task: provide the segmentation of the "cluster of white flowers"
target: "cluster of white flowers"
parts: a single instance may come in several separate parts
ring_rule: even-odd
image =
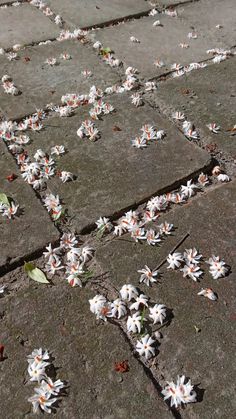
[[[52,66],[59,65],[60,63],[59,59],[60,60],[64,61],[68,61],[72,59],[72,57],[69,53],[63,52],[65,53],[61,53],[58,58],[54,57],[47,58],[45,61],[46,64],[50,66]]]
[[[17,1],[13,3],[8,5],[9,4],[7,4],[0,6],[0,9],[7,9],[9,7],[14,6],[12,7],[17,7],[23,4],[21,3],[23,2],[19,2]]]
[[[150,303],[149,298],[144,294],[139,292],[137,288],[130,284],[124,284],[119,292],[120,296],[115,300],[110,302],[102,295],[98,294],[94,298],[89,300],[91,312],[96,315],[96,319],[101,319],[105,321],[109,318],[114,318],[119,320],[122,318],[126,320],[126,325],[127,331],[131,334],[141,334],[144,327],[144,322],[149,321],[144,317],[147,309],[149,310],[149,316],[151,323],[155,324],[159,323],[162,325],[167,315],[166,306],[162,304],[156,304]],[[144,356],[147,360],[155,356],[155,349],[156,339],[153,339],[149,334],[145,334],[141,339],[136,341],[136,350],[140,356]],[[155,336],[156,338],[160,336],[158,332]],[[129,306],[128,303],[132,303]]]
[[[7,75],[4,75],[1,80],[2,80],[2,86],[5,92],[5,93],[10,94],[14,96],[16,96],[20,94],[20,90],[14,85],[14,82],[13,82],[11,77]]]
[[[72,287],[78,286],[82,287],[82,279],[89,275],[89,272],[87,268],[87,265],[93,257],[94,249],[89,246],[79,246],[77,237],[70,233],[64,233],[61,238],[59,247],[53,248],[51,244],[46,247],[46,251],[43,254],[47,261],[45,266],[45,270],[50,274],[54,275],[58,271],[63,270],[66,274],[66,279]],[[50,205],[49,198],[46,203]],[[53,197],[50,197],[51,202]]]
[[[225,182],[229,182],[231,180],[229,176],[224,173],[223,169],[219,166],[215,166],[212,171],[212,175],[219,181],[224,183]]]
[[[13,219],[17,214],[19,210],[19,205],[17,205],[12,201],[10,201],[9,204],[0,202],[0,213],[3,217],[7,217],[9,219]]]
[[[52,219],[55,221],[59,219],[61,217],[63,209],[61,203],[59,196],[57,194],[56,196],[51,193],[50,194],[46,194],[45,198],[43,198],[44,205],[49,213]]]
[[[213,55],[214,57],[212,60],[213,63],[219,63],[226,60],[227,59],[232,56],[236,53],[230,50],[226,50],[221,48],[212,48],[214,49],[207,50],[206,53],[209,54]]]
[[[91,141],[95,141],[99,138],[100,134],[98,129],[96,128],[94,123],[90,120],[85,120],[81,125],[77,131],[77,136],[82,139],[82,138],[86,137],[87,138]]]
[[[103,61],[111,67],[119,67],[121,64],[120,60],[116,58],[115,57],[111,50],[108,48],[104,48],[100,41],[96,41],[93,45],[93,48],[98,51],[99,55],[102,57]]]
[[[51,155],[46,153],[40,149],[37,150],[34,156],[34,161],[32,162],[27,154],[24,150],[23,146],[29,143],[30,139],[27,135],[21,134],[16,135],[16,131],[22,131],[30,127],[34,130],[40,130],[42,125],[37,114],[28,118],[18,125],[11,125],[6,122],[1,124],[0,129],[0,135],[6,142],[9,149],[15,156],[21,171],[23,179],[31,185],[32,185],[34,189],[39,189],[45,187],[48,179],[49,179],[55,175],[55,168],[56,164]],[[73,179],[73,175],[69,172],[62,171],[57,174],[63,182]],[[53,154],[59,155],[65,152],[64,146],[54,146],[51,150],[52,155]],[[4,126],[6,131],[3,135],[3,130]]]
[[[99,119],[103,116],[111,113],[115,110],[114,109],[113,105],[110,104],[105,102],[101,99],[97,101],[96,100],[93,104],[93,106],[90,110],[89,113],[92,119]]]
[[[76,39],[82,41],[80,42],[84,42],[85,38],[87,34],[87,31],[79,28],[75,28],[73,32],[71,32],[68,30],[62,30],[59,35],[57,39],[58,41],[63,42],[63,41]]]
[[[191,383],[190,378],[186,383],[186,378],[183,374],[183,376],[177,377],[177,383],[171,382],[167,382],[167,386],[162,390],[162,394],[164,395],[164,400],[166,400],[170,399],[171,408],[173,406],[177,408],[178,407],[182,405],[180,404],[186,404],[194,402],[198,401],[197,400],[197,395],[195,391],[194,392],[194,387]]]
[[[139,212],[130,210],[117,221],[116,225],[113,225],[107,217],[100,217],[96,223],[98,229],[102,234],[111,232],[114,227],[114,234],[120,236],[125,233],[129,232],[135,241],[146,240],[148,244],[154,244],[159,243],[164,236],[170,234],[173,229],[173,225],[166,222],[162,223],[159,227],[159,231],[158,232],[151,228],[150,230],[145,231],[144,227],[148,222],[157,220],[161,212],[165,212],[173,204],[181,204],[186,203],[188,199],[192,197],[198,189],[200,190],[209,185],[209,179],[207,175],[203,173],[201,173],[196,184],[191,180],[187,181],[187,185],[183,185],[175,192],[153,197],[148,201],[144,210]]]
[[[45,4],[43,0],[31,0],[30,3],[32,5],[36,7],[45,14],[45,16],[52,18],[57,25],[62,25],[63,23],[63,21],[60,15],[55,15],[55,14],[46,3]]]
[[[131,94],[132,104],[134,104],[134,106],[138,107],[142,105],[143,103],[143,101],[140,93],[134,93],[132,96]]]
[[[197,282],[204,272],[201,270],[199,265],[201,261],[203,261],[202,255],[198,253],[197,248],[192,249],[185,249],[185,252],[182,254],[179,252],[170,253],[167,258],[168,265],[167,269],[171,269],[173,270],[178,269],[182,272],[184,277],[187,277]],[[213,256],[205,262],[210,265],[209,271],[214,280],[215,279],[225,277],[229,269],[224,260],[220,260],[219,256]],[[212,290],[210,288],[206,289],[202,289],[197,295],[202,295],[212,300],[216,300],[217,298]]]
[[[180,64],[173,64],[171,67],[172,70],[176,70],[172,73],[172,77],[177,78],[175,77],[180,77],[187,73],[188,73],[194,70],[201,69],[207,67],[207,65],[206,63],[202,63],[195,62],[191,63],[189,65],[183,66]],[[179,45],[183,48],[187,48],[188,46],[185,44],[184,44]]]
[[[132,146],[141,149],[147,147],[147,146],[150,141],[159,140],[163,139],[165,135],[166,135],[164,130],[158,130],[153,126],[149,124],[145,124],[141,129],[142,135],[133,139],[131,141]]]
[[[33,413],[39,413],[40,409],[48,414],[52,412],[52,407],[59,399],[60,395],[65,387],[65,383],[59,379],[54,381],[48,376],[47,372],[47,368],[52,365],[51,359],[50,355],[48,351],[41,348],[37,349],[34,349],[32,353],[28,357],[28,373],[30,377],[30,382],[38,382],[38,387],[34,388],[35,394],[27,400],[33,405]]]

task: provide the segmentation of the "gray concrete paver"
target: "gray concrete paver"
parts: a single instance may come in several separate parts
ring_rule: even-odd
[[[71,41],[58,42],[58,41],[45,45],[29,47],[19,52],[19,60],[9,63],[4,56],[0,57],[0,61],[2,73],[11,76],[15,84],[22,93],[18,96],[12,96],[5,93],[1,86],[0,91],[1,110],[10,119],[22,118],[24,116],[34,112],[36,108],[45,108],[46,104],[51,103],[60,104],[62,95],[69,93],[88,94],[91,86],[94,84],[98,87],[102,88],[112,85],[119,81],[119,77],[115,71],[101,61],[90,47],[83,45],[77,40]],[[51,57],[56,58],[59,64],[55,66],[50,66],[44,62]],[[93,72],[93,76],[87,79],[80,73],[87,69]],[[64,60],[59,57],[65,52],[69,54],[73,57],[69,60]]]
[[[60,14],[63,18],[63,19],[73,27],[79,27],[83,28],[108,22],[145,12],[151,9],[151,7],[145,0],[129,0],[128,2],[125,0],[90,0],[89,2],[86,0],[80,0],[79,2],[75,0],[68,0],[65,2],[62,0],[48,0],[47,2],[53,11]]]
[[[192,383],[199,384],[200,389],[205,390],[201,402],[187,406],[186,410],[179,410],[182,418],[225,418],[235,416],[236,408],[234,393],[235,366],[234,357],[236,340],[235,331],[235,229],[234,222],[236,181],[227,185],[219,186],[199,197],[195,198],[183,207],[179,207],[166,214],[159,219],[157,225],[166,220],[174,225],[176,229],[172,237],[166,239],[160,247],[154,247],[126,241],[131,240],[127,235],[120,239],[114,240],[99,249],[96,254],[97,259],[104,271],[109,273],[112,283],[119,289],[125,282],[138,286],[139,275],[136,270],[143,268],[146,264],[152,269],[160,263],[187,232],[191,235],[177,251],[183,252],[187,248],[196,247],[206,260],[213,254],[218,255],[230,265],[232,273],[227,277],[215,280],[209,274],[207,264],[202,263],[201,267],[204,271],[204,275],[198,284],[189,279],[183,278],[181,272],[167,270],[165,265],[160,269],[162,276],[159,283],[150,288],[146,286],[140,286],[141,290],[154,301],[165,305],[173,311],[173,318],[169,326],[161,329],[163,336],[157,357],[158,364],[156,373],[163,385],[167,381],[175,380],[178,374],[184,374],[192,379]],[[201,288],[212,288],[218,295],[218,301],[214,302],[197,295]],[[200,329],[197,334],[194,326]]]
[[[159,115],[157,111],[150,108],[147,104],[138,108],[132,107],[129,96],[124,94],[108,98],[104,100],[115,107],[115,113],[103,117],[101,121],[95,121],[95,125],[99,130],[102,137],[93,143],[88,139],[79,139],[76,133],[82,122],[89,118],[88,107],[80,108],[76,114],[69,118],[55,118],[45,121],[45,129],[39,133],[29,134],[32,142],[27,148],[32,157],[38,148],[42,148],[45,152],[50,152],[50,148],[57,144],[63,144],[69,152],[59,160],[58,169],[71,171],[78,178],[74,181],[63,184],[59,178],[53,178],[48,184],[51,191],[61,197],[72,216],[72,222],[78,231],[93,224],[101,216],[111,216],[117,214],[122,210],[146,199],[164,188],[170,187],[177,182],[206,167],[210,168],[210,159],[208,153],[189,143],[178,131]],[[166,131],[167,135],[163,140],[152,143],[144,150],[133,148],[130,140],[140,134],[141,126],[148,123]],[[114,131],[114,126],[119,127],[122,131]]]
[[[59,28],[38,10],[32,6],[27,4],[23,4],[18,7],[8,7],[5,9],[0,9],[0,17],[1,35],[0,48],[11,48],[14,44],[19,44],[23,45],[41,41],[57,37],[60,31]]]
[[[125,66],[133,66],[139,70],[141,77],[146,78],[152,78],[160,75],[170,70],[172,64],[176,63],[184,65],[210,58],[206,53],[207,49],[217,48],[228,48],[234,46],[235,42],[234,15],[234,8],[235,4],[234,0],[228,0],[224,3],[219,0],[209,0],[181,6],[181,10],[178,18],[169,17],[163,14],[158,14],[153,17],[149,16],[138,20],[133,20],[120,24],[116,26],[102,29],[94,33],[97,39],[101,41],[105,47],[110,47],[118,58],[124,62]],[[197,39],[188,39],[188,33],[195,31],[199,34]],[[154,65],[155,60],[163,61],[164,66],[159,68]],[[152,27],[155,20],[159,20],[163,26]],[[141,43],[134,43],[130,41],[131,35],[138,39]],[[189,44],[189,48],[180,48],[179,43],[185,43]],[[222,24],[222,29],[217,29],[216,24]]]
[[[149,96],[150,101],[166,111],[169,109],[170,113],[174,110],[183,112],[187,118],[191,120],[201,132],[205,144],[216,144],[218,150],[222,150],[236,159],[236,135],[232,136],[230,130],[234,127],[235,123],[236,94],[235,89],[236,75],[235,77],[236,58],[232,58],[219,64],[213,65],[203,69],[195,71],[177,80],[171,79],[163,83],[159,84],[158,91]],[[207,126],[210,123],[215,123],[221,127],[218,134],[212,133]],[[189,91],[188,95],[183,92]]]
[[[31,353],[33,349],[41,347],[50,351],[55,359],[53,363],[56,368],[57,377],[68,382],[68,396],[63,398],[54,416],[58,418],[85,419],[103,419],[132,418],[136,419],[156,416],[162,419],[167,419],[172,417],[167,408],[159,396],[153,384],[147,377],[142,367],[132,355],[129,347],[122,334],[116,326],[109,324],[102,324],[98,325],[89,309],[88,299],[94,297],[94,292],[88,289],[72,288],[62,280],[55,286],[45,286],[31,283],[23,290],[18,292],[16,296],[5,296],[1,303],[5,314],[1,324],[1,342],[4,342],[7,359],[0,363],[1,375],[4,384],[1,388],[2,396],[1,409],[3,417],[7,419],[32,418],[31,404],[26,401],[33,393],[37,383],[29,383],[27,371],[27,355]],[[114,369],[115,363],[128,360],[130,369],[126,374],[117,373]],[[22,346],[19,341],[26,342]],[[46,416],[39,413],[39,417]]]
[[[0,270],[9,268],[18,261],[23,261],[27,256],[31,255],[44,248],[50,241],[58,240],[59,234],[50,219],[47,213],[36,196],[31,187],[24,182],[15,164],[12,156],[10,156],[4,144],[0,142],[0,157],[1,173],[0,175],[1,193],[5,193],[8,197],[14,199],[15,203],[19,204],[23,214],[14,219],[10,220],[0,214],[0,233],[1,237],[0,254]],[[5,178],[13,173],[17,174],[18,178],[12,182],[7,182],[9,181]]]

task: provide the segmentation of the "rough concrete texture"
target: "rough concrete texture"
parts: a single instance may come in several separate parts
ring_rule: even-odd
[[[150,100],[163,110],[171,115],[173,110],[177,110],[183,112],[187,118],[194,122],[196,126],[201,132],[201,138],[207,145],[216,144],[218,149],[222,150],[236,159],[236,135],[232,136],[230,130],[235,124],[236,92],[236,75],[235,71],[236,65],[236,57],[218,64],[213,65],[206,68],[192,72],[177,80],[171,79],[158,85],[158,91],[149,96]],[[220,126],[221,128],[218,134],[212,133],[206,125],[213,122]]]
[[[24,182],[19,172],[13,159],[9,154],[4,144],[0,141],[0,150],[1,170],[0,177],[1,193],[5,193],[8,197],[13,199],[20,207],[22,214],[14,219],[9,220],[0,214],[0,233],[1,237],[0,254],[0,272],[9,268],[18,261],[23,261],[27,256],[32,255],[43,249],[48,242],[57,240],[59,236],[57,231],[51,222],[47,213],[36,196],[31,187]],[[7,182],[9,181],[5,178],[13,173],[19,177],[12,182]]]
[[[59,28],[54,24],[36,8],[30,5],[24,4],[18,7],[8,7],[0,10],[1,41],[0,47],[5,48],[9,48],[16,44],[20,44],[22,45],[54,38],[59,34]],[[16,17],[16,12],[17,14],[17,20]]]
[[[65,21],[74,27],[79,27],[83,28],[114,21],[129,16],[131,16],[146,12],[152,8],[145,0],[123,0],[89,0],[89,2],[86,0],[67,0],[66,2],[63,0],[47,0],[47,3],[55,13],[59,13]]]
[[[161,419],[166,419],[172,417],[153,384],[146,375],[142,367],[132,355],[129,347],[122,334],[116,326],[109,324],[97,324],[89,308],[88,299],[94,297],[94,292],[86,289],[73,289],[63,281],[59,281],[55,286],[38,286],[31,282],[25,289],[20,291],[15,295],[10,295],[1,300],[3,315],[1,322],[1,342],[4,342],[7,359],[0,363],[1,379],[4,384],[1,388],[2,398],[1,406],[2,418],[9,419],[32,418],[31,405],[26,401],[33,393],[37,383],[29,383],[27,369],[27,356],[35,348],[43,347],[52,353],[55,370],[51,372],[56,377],[68,382],[67,396],[62,398],[56,413],[52,416],[57,418],[86,419],[111,419],[126,418],[143,419],[147,417],[157,417]],[[128,360],[130,370],[122,375],[114,370],[115,363]],[[46,416],[40,413],[39,417]],[[23,278],[28,282],[29,278]]]
[[[184,65],[208,59],[207,50],[215,47],[224,48],[229,48],[235,44],[234,16],[235,0],[227,0],[223,2],[219,0],[209,0],[181,6],[177,18],[170,17],[163,14],[158,14],[153,17],[144,17],[141,19],[123,23],[113,27],[105,28],[95,32],[94,36],[106,46],[114,50],[116,56],[124,62],[125,66],[133,66],[139,70],[141,77],[150,78],[160,75],[170,70],[172,64],[177,63]],[[198,34],[198,38],[189,40],[187,34],[195,30]],[[157,68],[153,63],[157,60],[163,61],[165,65],[161,68]],[[160,20],[162,26],[152,27],[155,20]],[[141,43],[135,43],[130,41],[131,35],[138,39]],[[189,48],[180,48],[179,43],[185,43],[189,44]],[[220,29],[215,28],[217,24],[222,24],[224,28]]]
[[[11,96],[5,93],[2,86],[0,90],[0,106],[4,114],[11,119],[20,118],[28,114],[35,112],[35,108],[45,108],[46,104],[51,103],[60,104],[62,95],[69,93],[88,94],[91,86],[94,84],[98,87],[103,88],[111,85],[117,82],[119,78],[116,73],[112,71],[110,67],[104,64],[88,46],[84,46],[77,39],[76,41],[54,42],[50,44],[26,48],[19,53],[19,60],[10,63],[3,55],[0,59],[2,74],[7,74],[11,76],[15,84],[20,90],[22,94],[18,96]],[[54,57],[58,60],[58,65],[54,66],[50,66],[45,63],[46,59]],[[60,59],[60,55],[65,52],[70,54],[73,59],[67,60]],[[87,69],[92,71],[93,75],[89,78],[84,77],[81,72]],[[31,61],[26,60],[27,56]]]
[[[72,222],[78,231],[92,224],[101,216],[111,216],[146,199],[158,191],[172,186],[183,179],[190,176],[192,172],[201,171],[202,168],[210,166],[210,158],[206,152],[189,143],[174,127],[169,125],[159,114],[147,105],[135,109],[130,103],[130,97],[123,95],[115,97],[108,97],[106,101],[115,107],[115,114],[104,116],[101,121],[94,121],[101,134],[101,138],[94,143],[87,139],[79,139],[76,133],[82,122],[89,118],[88,107],[80,108],[74,117],[66,118],[55,118],[45,121],[45,128],[42,132],[30,135],[32,142],[27,148],[32,156],[38,148],[43,148],[46,152],[50,152],[50,147],[57,144],[63,144],[69,152],[61,158],[58,164],[58,170],[68,170],[78,177],[75,181],[63,184],[59,178],[54,178],[48,183],[50,190],[59,195],[72,216]],[[151,143],[145,150],[140,150],[131,146],[131,138],[140,135],[140,128],[147,123],[165,130],[167,134],[166,138],[156,143]],[[122,131],[114,131],[114,127],[119,127]],[[178,145],[178,154],[175,150]]]
[[[178,250],[182,252],[187,248],[195,247],[203,254],[205,261],[213,254],[218,255],[226,261],[231,267],[231,274],[223,279],[213,280],[209,273],[207,264],[200,263],[205,273],[199,284],[183,277],[180,271],[168,271],[166,263],[160,270],[162,274],[159,283],[150,288],[144,285],[140,287],[145,294],[151,297],[153,301],[163,304],[174,311],[169,326],[160,328],[164,338],[161,341],[160,352],[157,357],[158,364],[156,373],[161,382],[175,380],[178,374],[186,374],[203,391],[199,393],[199,402],[180,411],[181,418],[230,418],[236,415],[236,405],[234,395],[234,388],[235,368],[234,357],[236,340],[235,325],[235,228],[234,221],[236,190],[236,182],[226,185],[218,186],[199,197],[196,197],[186,205],[173,210],[159,219],[158,223],[166,220],[174,224],[176,230],[171,238],[167,238],[159,248],[127,241],[131,240],[127,235],[104,246],[97,252],[97,258],[104,270],[109,272],[112,283],[119,288],[126,282],[138,286],[139,275],[136,270],[143,268],[147,264],[152,270],[160,263],[187,232],[191,234]],[[218,295],[218,301],[214,302],[197,295],[201,288],[212,288]],[[195,326],[200,330],[197,334]]]

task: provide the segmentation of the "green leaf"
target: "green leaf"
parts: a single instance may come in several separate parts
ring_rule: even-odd
[[[101,239],[102,238],[106,228],[104,227],[106,226],[101,226],[98,231],[96,235],[97,240],[98,239]]]
[[[101,54],[104,55],[108,55],[106,54],[111,53],[111,49],[108,47],[106,48],[102,48],[100,51]]]
[[[5,204],[8,206],[10,206],[10,203],[6,194],[2,193],[0,193],[0,203]]]
[[[24,267],[25,271],[31,279],[32,279],[37,282],[42,283],[49,283],[45,275],[39,268],[35,267],[33,263],[29,262],[27,263],[25,263]]]

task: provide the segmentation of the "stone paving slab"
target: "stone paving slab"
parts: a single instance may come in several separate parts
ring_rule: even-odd
[[[32,418],[31,404],[26,401],[33,393],[37,383],[29,383],[27,371],[27,355],[31,353],[33,349],[41,347],[50,351],[55,359],[53,363],[56,368],[57,378],[67,381],[69,385],[67,397],[63,397],[59,407],[53,417],[59,418],[84,419],[112,419],[125,418],[144,419],[148,417],[155,417],[165,419],[172,417],[151,381],[147,377],[142,367],[133,356],[127,343],[118,328],[110,324],[97,324],[94,315],[90,312],[88,299],[94,297],[94,292],[86,289],[73,289],[61,280],[56,286],[38,286],[30,283],[28,287],[14,295],[6,296],[1,301],[4,312],[4,318],[1,322],[1,343],[4,343],[7,359],[0,364],[2,384],[1,388],[2,396],[1,409],[3,417],[7,419]],[[115,363],[128,360],[130,371],[124,374],[114,372]],[[39,417],[46,416],[39,413]]]
[[[226,152],[236,159],[236,136],[232,136],[228,130],[232,129],[235,124],[236,94],[236,75],[235,71],[236,65],[236,57],[229,60],[188,74],[184,77],[177,80],[171,79],[159,85],[158,91],[149,96],[151,101],[162,108],[167,112],[168,108],[171,115],[173,110],[177,110],[183,112],[187,118],[194,122],[201,131],[202,136],[206,144],[216,144],[219,149]],[[218,134],[214,134],[208,129],[206,125],[213,122],[222,127]],[[183,94],[185,90],[189,90],[189,94]]]
[[[215,47],[228,48],[235,44],[234,13],[235,0],[227,0],[223,2],[219,0],[210,0],[206,2],[203,1],[183,6],[178,18],[169,17],[163,14],[158,14],[153,17],[144,17],[138,20],[133,20],[113,27],[105,28],[95,32],[94,36],[103,43],[103,45],[112,49],[117,57],[124,62],[125,66],[133,66],[139,70],[141,77],[148,78],[152,78],[160,75],[170,70],[172,64],[177,63],[184,65],[203,60],[208,59],[207,50]],[[194,28],[198,34],[198,39],[188,40],[188,33],[193,31]],[[153,63],[157,60],[164,61],[164,66],[158,69]],[[152,27],[155,20],[159,20],[163,26]],[[131,35],[138,39],[141,43],[135,43],[130,41]],[[179,43],[185,43],[189,44],[189,48],[180,48]],[[216,28],[216,24],[222,24],[224,28],[220,29]]]
[[[9,48],[16,44],[20,44],[22,45],[54,38],[59,35],[59,28],[53,23],[41,12],[31,5],[24,4],[18,7],[10,7],[0,10],[0,19],[1,35],[0,48]]]
[[[106,23],[107,22],[111,22],[125,17],[139,14],[151,10],[151,6],[144,0],[122,0],[89,0],[89,2],[86,0],[67,0],[66,2],[63,0],[47,0],[47,3],[56,14],[60,14],[66,22],[75,27],[79,27],[83,28]]]
[[[0,178],[1,192],[5,194],[19,204],[23,214],[13,220],[9,220],[0,214],[0,231],[1,239],[0,244],[0,272],[7,269],[17,262],[25,259],[28,255],[32,255],[43,248],[48,242],[57,240],[59,236],[57,231],[50,219],[47,213],[43,208],[32,189],[32,188],[23,181],[12,156],[10,156],[4,144],[0,141],[0,165],[1,169]],[[12,182],[8,182],[6,177],[13,173],[17,174],[18,178]]]
[[[159,248],[135,243],[126,235],[100,248],[96,254],[97,259],[105,273],[109,270],[111,279],[115,287],[121,287],[125,282],[138,286],[139,275],[136,270],[143,268],[147,264],[152,270],[162,261],[180,240],[189,230],[190,236],[178,250],[182,252],[187,248],[196,247],[207,260],[212,254],[218,255],[226,261],[231,267],[232,273],[228,276],[214,281],[208,272],[208,266],[204,262],[201,266],[205,272],[199,284],[189,279],[183,278],[181,272],[167,271],[165,264],[160,270],[162,275],[159,283],[151,288],[141,286],[142,291],[158,303],[166,304],[168,308],[173,309],[173,318],[169,326],[161,329],[163,336],[161,341],[160,352],[157,357],[158,362],[157,373],[158,377],[170,381],[175,380],[178,374],[184,374],[192,379],[193,383],[198,384],[200,389],[205,390],[202,402],[191,405],[179,412],[182,418],[230,418],[236,415],[236,405],[234,395],[235,366],[234,357],[236,340],[235,331],[235,294],[236,290],[235,283],[235,243],[235,225],[234,221],[236,190],[236,181],[229,184],[218,186],[199,197],[196,197],[186,205],[172,210],[160,218],[157,225],[166,220],[174,224],[176,229],[172,237],[166,239]],[[196,295],[203,288],[211,287],[218,295],[218,301],[214,302]],[[195,330],[195,326],[200,329],[198,334]]]
[[[35,108],[45,108],[46,104],[51,103],[60,104],[62,95],[69,93],[88,94],[91,86],[94,84],[98,87],[102,88],[112,85],[119,81],[117,74],[101,61],[90,47],[81,44],[78,40],[73,41],[55,42],[50,44],[38,46],[30,47],[19,52],[19,60],[9,63],[5,56],[0,57],[0,62],[2,74],[7,74],[12,77],[16,86],[21,90],[22,94],[18,96],[12,96],[5,93],[2,87],[0,89],[0,99],[2,112],[10,119],[20,118],[28,114],[35,112]],[[57,58],[59,64],[55,66],[50,66],[44,62],[51,57]],[[87,79],[80,73],[87,69],[93,72],[93,76]],[[65,52],[70,54],[73,59],[67,60],[60,59],[60,55]],[[24,57],[28,57],[31,61],[26,61]]]
[[[39,133],[30,134],[33,143],[26,147],[32,157],[38,148],[42,148],[45,152],[50,152],[50,148],[57,144],[63,144],[69,152],[59,160],[58,169],[71,171],[78,178],[74,181],[63,184],[59,178],[53,178],[48,184],[51,191],[61,197],[72,216],[72,222],[78,231],[92,225],[101,216],[111,216],[117,214],[122,210],[146,199],[158,191],[168,187],[197,171],[210,166],[210,159],[208,153],[191,144],[172,126],[155,111],[147,105],[137,108],[132,107],[129,96],[125,94],[107,98],[106,102],[111,103],[115,108],[115,113],[103,117],[102,121],[95,121],[95,125],[99,130],[102,137],[95,142],[91,142],[88,138],[82,140],[75,134],[83,121],[89,118],[89,107],[83,107],[73,116],[69,118],[55,118],[45,121],[45,129]],[[168,132],[166,138],[161,141],[151,144],[144,150],[137,149],[131,146],[131,138],[141,134],[140,129],[146,122]],[[114,131],[114,127],[118,127],[122,131]]]

